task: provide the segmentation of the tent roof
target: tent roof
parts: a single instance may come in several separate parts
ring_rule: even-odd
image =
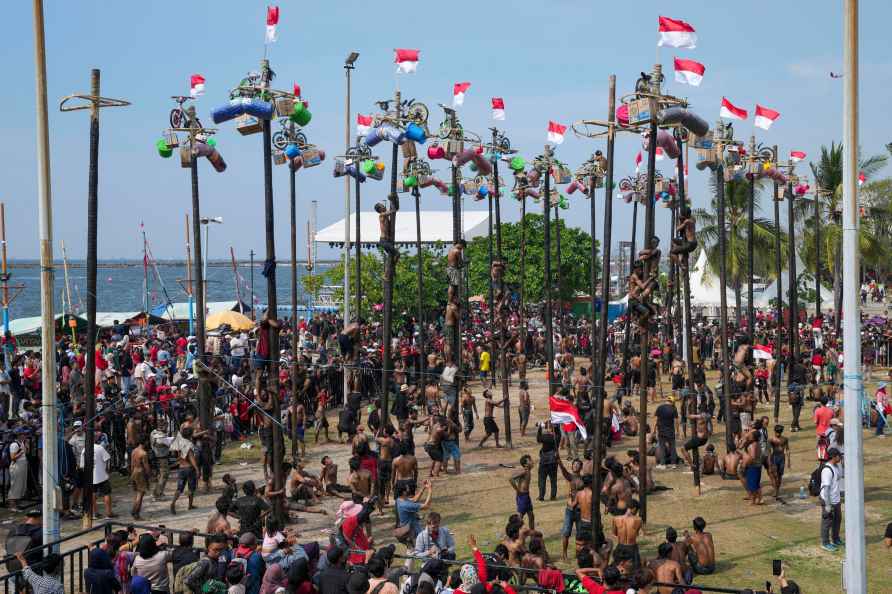
[[[189,302],[172,303],[170,307],[164,304],[153,307],[151,311],[152,315],[167,320],[189,320]],[[238,301],[232,300],[233,301],[207,302],[207,315],[211,315],[223,311],[235,310],[238,306]],[[198,309],[193,303],[193,315],[197,314]],[[245,306],[246,310],[250,311],[249,307]]]
[[[421,211],[421,243],[430,244],[440,242],[448,243],[452,241],[452,211]],[[396,213],[395,236],[395,244],[415,244],[417,239],[415,213],[411,210],[401,210]],[[469,241],[476,237],[485,235],[488,230],[488,213],[484,211],[465,210],[462,219],[462,225],[465,239]],[[360,226],[362,244],[374,244],[380,240],[378,213],[371,211],[361,213]],[[343,219],[318,231],[315,239],[317,243],[343,244],[345,233],[345,220]],[[351,213],[349,223],[350,242],[355,240],[356,213]]]
[[[10,320],[9,327],[10,332],[15,336],[30,334],[41,330],[42,326],[42,316],[34,316],[32,317],[27,317]],[[82,316],[71,314],[67,314],[68,318],[76,318],[82,323],[86,324],[86,318]],[[61,313],[54,316],[56,326],[66,315]]]
[[[131,312],[96,312],[96,325],[100,328],[107,328],[113,326],[115,320],[118,320],[119,323],[123,323],[144,313],[140,311],[135,311]]]
[[[720,305],[721,297],[720,278],[709,269],[707,258],[705,250],[701,250],[694,266],[690,272],[690,281],[691,303],[694,306],[716,306]],[[726,296],[729,303],[734,303],[734,297],[733,291],[726,288]]]

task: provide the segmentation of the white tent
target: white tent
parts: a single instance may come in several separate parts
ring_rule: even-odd
[[[777,298],[777,279],[759,293],[754,295],[754,304],[756,308],[771,308],[770,301]],[[821,307],[822,311],[830,311],[834,309],[833,291],[821,286]],[[788,300],[789,276],[786,272],[782,272],[781,279],[781,293],[785,304]],[[800,302],[813,303],[813,301],[804,300],[801,293],[799,297]],[[800,262],[798,270],[802,270]],[[813,282],[810,288],[813,288]]]
[[[453,220],[451,211],[421,211],[421,242],[428,244],[440,242],[451,243],[453,236]],[[397,211],[395,226],[395,244],[415,244],[417,239],[415,211],[411,209]],[[462,216],[463,237],[468,241],[488,233],[488,213],[484,211],[466,210]],[[380,240],[378,212],[362,212],[360,223],[362,244],[375,244]],[[345,233],[345,222],[343,218],[337,222],[318,231],[315,238],[316,243],[343,244]],[[356,213],[351,213],[349,227],[350,242],[355,241]]]
[[[710,271],[705,250],[701,250],[694,266],[690,272],[691,305],[695,307],[720,307],[721,293],[719,276]],[[733,306],[734,302],[734,294],[732,290],[726,289],[727,302]]]

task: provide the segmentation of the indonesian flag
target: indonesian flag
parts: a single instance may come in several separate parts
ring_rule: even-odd
[[[266,42],[271,43],[277,41],[277,26],[279,19],[279,6],[267,6],[266,29]]]
[[[767,130],[768,130],[773,123],[779,118],[780,113],[774,110],[762,106],[756,103],[754,122],[754,126]]]
[[[863,186],[866,181],[866,177],[863,171],[858,173],[858,185],[859,187]]]
[[[360,114],[357,114],[357,133],[359,136],[363,136],[367,135],[372,126],[373,122],[373,117]]]
[[[757,360],[764,360],[769,361],[773,359],[772,351],[772,347],[768,345],[755,344],[752,350],[753,358]]]
[[[461,82],[459,83],[455,83],[453,89],[453,107],[457,107],[463,105],[465,94],[472,84],[469,82]]]
[[[790,152],[790,158],[793,163],[797,163],[802,160],[806,158],[806,153],[802,151],[797,151],[795,150]]]
[[[296,97],[300,98],[301,96],[301,88],[299,84],[295,83],[293,83],[293,95]]]
[[[733,119],[746,120],[748,115],[746,110],[736,107],[723,96],[720,111],[720,117],[724,118]]]
[[[502,98],[498,97],[495,97],[491,99],[492,105],[492,112],[494,120],[505,120],[505,113],[504,102]]]
[[[668,46],[678,48],[684,48],[693,49],[696,47],[697,37],[695,30],[690,24],[684,21],[662,16],[659,16],[659,29],[660,39],[657,46]]]
[[[680,83],[694,86],[698,86],[701,84],[706,67],[702,64],[693,60],[674,58],[675,81]]]
[[[664,159],[665,158],[665,154],[662,148],[662,147],[657,146],[655,150],[655,161],[660,161]]]
[[[203,94],[205,90],[205,79],[202,75],[198,74],[193,74],[190,78],[190,95],[194,98]]]
[[[567,127],[553,121],[549,121],[548,127],[547,138],[548,141],[558,145],[562,143],[564,139],[564,135]]]
[[[641,164],[643,159],[641,151],[639,151],[636,156],[635,159],[635,166],[636,174],[639,173]]]
[[[412,73],[416,72],[419,59],[419,50],[415,49],[395,49],[395,62],[397,65],[397,73]]]
[[[565,429],[572,430],[574,427],[579,430],[583,439],[587,439],[587,433],[583,422],[579,414],[577,407],[565,399],[559,398],[555,396],[549,396],[550,421],[555,425],[560,425]]]

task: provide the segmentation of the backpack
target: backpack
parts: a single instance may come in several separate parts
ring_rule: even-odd
[[[818,466],[810,475],[808,486],[808,491],[811,496],[816,497],[820,496],[822,481],[821,475],[824,468],[830,468],[833,473],[833,469],[827,464],[822,462]]]
[[[182,593],[187,594],[200,594],[198,593],[194,593],[186,584],[186,580],[198,564],[201,561],[194,561],[196,562],[189,563],[180,568],[177,572],[174,578],[173,591],[176,594]]]

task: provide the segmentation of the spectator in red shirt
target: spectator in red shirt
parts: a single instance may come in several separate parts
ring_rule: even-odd
[[[596,582],[589,576],[587,571],[583,569],[576,569],[577,576],[588,594],[625,594],[626,589],[618,586],[622,578],[621,574],[617,568],[613,566],[609,566],[603,572],[603,585]]]
[[[351,551],[348,561],[351,565],[361,565],[365,563],[365,551],[372,547],[373,541],[366,533],[363,526],[369,523],[369,516],[373,510],[374,502],[370,501],[363,505],[363,509],[357,514],[346,518],[342,524],[340,529],[343,537]]]

